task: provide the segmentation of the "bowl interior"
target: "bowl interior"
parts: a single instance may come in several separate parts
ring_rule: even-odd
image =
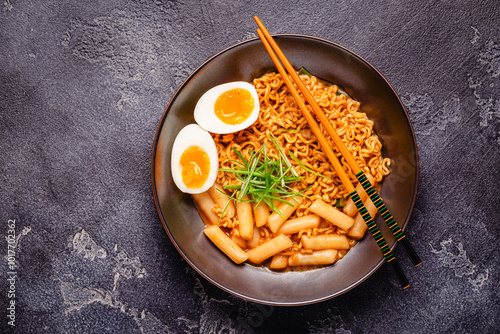
[[[194,123],[193,111],[196,103],[203,93],[215,85],[238,80],[249,81],[270,71],[276,71],[273,63],[259,39],[251,39],[228,48],[213,56],[192,73],[173,96],[162,117],[155,139],[152,157],[152,179],[155,202],[163,225],[171,240],[180,253],[195,270],[215,285],[237,296],[256,302],[275,305],[299,305],[313,303],[337,296],[361,283],[382,265],[383,259],[381,252],[369,233],[341,260],[329,267],[301,272],[273,272],[266,268],[248,264],[236,265],[213,245],[202,233],[204,225],[189,196],[180,192],[173,183],[170,167],[170,152],[176,135],[185,124]],[[374,67],[357,55],[337,44],[315,37],[300,35],[275,35],[275,39],[292,64],[297,69],[303,66],[316,76],[338,85],[355,99],[361,102],[361,108],[375,123],[374,129],[383,143],[383,155],[392,159],[391,174],[384,179],[380,192],[387,206],[401,227],[406,229],[416,197],[418,177],[418,158],[415,138],[406,110],[392,87]],[[394,248],[395,240],[386,224],[379,216],[376,221],[389,246]],[[314,282],[314,289],[303,289],[311,283]]]

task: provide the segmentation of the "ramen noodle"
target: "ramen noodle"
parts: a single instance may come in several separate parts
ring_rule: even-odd
[[[241,217],[225,205],[212,202],[210,215],[215,214],[219,219],[216,225],[228,236],[230,240],[248,255],[248,261],[257,264],[264,263],[274,269],[282,269],[298,266],[314,267],[334,263],[343,257],[356,243],[367,229],[363,226],[355,225],[357,211],[343,212],[348,194],[294,100],[280,74],[269,73],[253,80],[260,102],[260,112],[257,121],[247,129],[232,134],[212,134],[219,155],[219,169],[238,169],[240,159],[235,150],[248,160],[251,154],[265,145],[268,158],[278,160],[281,156],[272,138],[278,143],[301,179],[290,186],[303,194],[294,198],[293,207],[286,205],[291,212],[288,218],[278,217],[278,223],[272,223],[272,210],[262,202],[260,212],[254,206],[242,208]],[[372,129],[374,124],[360,109],[360,103],[352,99],[335,85],[325,83],[313,76],[301,75],[300,77],[315,98],[318,104],[362,170],[377,184],[389,173],[390,160],[382,156],[382,144]],[[322,214],[311,210],[313,203],[331,208],[347,218],[341,223],[337,224],[324,218]],[[241,183],[233,173],[219,170],[216,181],[219,195],[223,187]],[[332,141],[331,146],[340,160],[345,171],[355,186],[358,182]],[[328,134],[318,120],[322,133],[329,139]],[[239,207],[233,200],[231,206]],[[225,190],[229,197],[232,190]],[[350,233],[350,229],[356,229],[356,233]],[[290,152],[299,160],[301,165],[292,156]],[[254,219],[248,223],[248,217]]]

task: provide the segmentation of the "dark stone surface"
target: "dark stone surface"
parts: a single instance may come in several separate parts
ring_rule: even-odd
[[[0,250],[0,332],[26,333],[316,333],[499,333],[499,259],[500,67],[500,3],[496,1],[336,1],[329,4],[294,1],[211,1],[28,1],[4,0],[0,5]],[[367,59],[387,77],[406,105],[417,135],[420,157],[420,181],[418,197],[407,234],[424,262],[415,269],[399,246],[394,251],[413,286],[402,291],[387,264],[358,287],[337,298],[314,305],[286,308],[258,305],[233,297],[205,280],[186,264],[169,240],[159,220],[152,197],[150,177],[151,150],[158,123],[171,96],[188,74],[213,54],[239,41],[256,36],[253,15],[258,15],[272,33],[296,33],[313,35],[340,43]],[[15,221],[15,240],[11,243],[16,266],[9,268],[9,223]],[[8,325],[8,303],[15,301],[15,328]],[[16,296],[7,295],[12,281]],[[15,280],[7,281],[12,270],[16,273]]]

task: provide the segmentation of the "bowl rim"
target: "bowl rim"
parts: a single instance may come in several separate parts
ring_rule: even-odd
[[[276,302],[255,298],[235,291],[221,284],[204,273],[202,269],[200,268],[189,259],[175,240],[168,227],[161,209],[156,188],[157,184],[155,176],[155,164],[159,139],[162,129],[164,125],[171,106],[181,92],[194,76],[213,60],[228,52],[245,44],[257,41],[259,37],[253,37],[236,43],[222,49],[208,58],[193,70],[183,81],[174,92],[163,112],[156,130],[151,155],[151,161],[150,174],[151,184],[156,210],[166,233],[174,246],[188,264],[199,274],[204,278],[222,290],[233,295],[248,301],[267,305],[278,306],[299,306],[308,305],[328,300],[341,295],[353,289],[365,281],[385,263],[386,259],[383,256],[374,267],[365,273],[362,277],[352,284],[331,294],[326,295],[322,297],[298,302]],[[342,45],[324,38],[306,34],[288,33],[271,34],[277,40],[284,38],[292,38],[304,39],[331,45],[338,48],[354,57],[372,69],[386,84],[392,92],[404,112],[404,116],[410,132],[415,155],[415,174],[413,195],[405,221],[400,226],[403,231],[407,229],[415,204],[418,192],[419,182],[419,156],[415,132],[408,113],[401,99],[392,85],[382,73],[370,62],[355,52]],[[388,247],[393,251],[397,244],[396,239],[393,244]]]

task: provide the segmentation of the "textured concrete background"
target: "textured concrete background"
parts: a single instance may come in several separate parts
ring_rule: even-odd
[[[107,1],[3,0],[0,4],[0,255],[0,332],[33,333],[351,333],[499,333],[499,263],[500,63],[500,3],[496,1],[335,1],[329,2],[269,1]],[[387,77],[406,105],[416,132],[420,156],[420,183],[417,203],[407,233],[425,263],[415,269],[399,247],[394,251],[413,286],[402,292],[389,266],[385,265],[358,287],[337,298],[314,305],[290,308],[262,306],[233,297],[207,282],[182,259],[164,232],[153,202],[150,180],[150,161],[154,135],[164,109],[180,83],[207,58],[234,43],[256,36],[253,15],[258,15],[272,33],[299,33],[317,36],[340,43],[367,59]],[[15,301],[15,328],[8,324],[9,302]]]

